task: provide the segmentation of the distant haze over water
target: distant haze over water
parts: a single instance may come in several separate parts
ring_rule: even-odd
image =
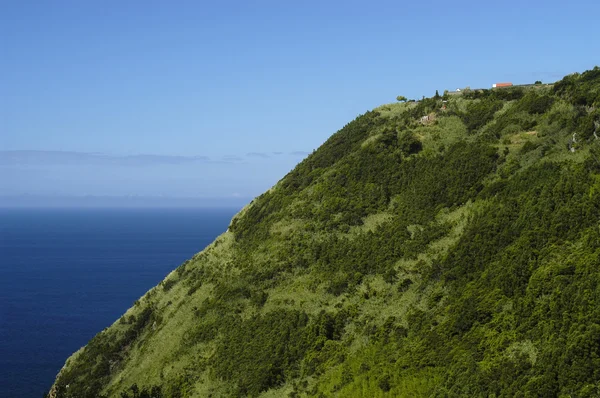
[[[251,197],[235,195],[224,197],[177,197],[155,196],[97,196],[89,195],[75,196],[12,195],[8,196],[0,196],[0,208],[118,208],[240,208],[251,201]]]

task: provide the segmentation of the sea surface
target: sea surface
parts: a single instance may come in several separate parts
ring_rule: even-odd
[[[114,322],[143,294],[184,261],[213,241],[216,236],[225,231],[236,209],[0,209],[0,397],[41,398],[48,389],[68,356],[85,344],[97,333]]]

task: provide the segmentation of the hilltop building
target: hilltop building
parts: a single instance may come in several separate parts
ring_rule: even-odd
[[[513,86],[514,85],[510,82],[506,82],[504,83],[496,83],[492,85],[492,88],[496,88],[507,87]]]

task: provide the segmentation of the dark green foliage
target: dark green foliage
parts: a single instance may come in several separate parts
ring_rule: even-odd
[[[140,390],[137,385],[138,384],[133,384],[128,390],[121,393],[121,398],[164,398],[160,387],[158,386],[144,387]]]
[[[398,290],[399,292],[403,292],[407,290],[413,283],[413,282],[411,279],[407,278],[405,279],[403,279],[402,282],[398,284]]]
[[[527,141],[520,150],[522,154],[524,154],[531,151],[536,149],[539,145],[532,143],[534,142],[528,141]]]
[[[482,89],[466,91],[463,95],[464,98],[469,99],[481,99],[496,100],[509,101],[518,100],[522,98],[525,94],[525,90],[520,87],[505,87],[497,89]]]
[[[521,99],[525,94],[525,90],[520,87],[506,87],[508,88],[503,88],[499,90],[494,90],[492,91],[497,99],[505,101],[512,101]]]
[[[383,275],[385,281],[390,284],[393,284],[398,280],[396,271],[392,268],[390,267]]]
[[[594,131],[596,131],[596,135],[600,136],[600,128],[596,128],[596,123],[600,123],[600,107],[590,112],[580,112],[576,120],[571,124],[574,126],[573,130],[578,134],[580,139],[588,141],[594,140],[595,138],[593,135]]]
[[[224,329],[225,333],[217,349],[214,359],[214,368],[217,376],[236,382],[240,395],[257,396],[260,392],[283,383],[287,372],[293,371],[296,363],[300,360],[306,348],[302,344],[303,331],[308,321],[306,315],[294,312],[278,311],[244,321],[237,319],[232,319],[230,325]]]
[[[419,153],[422,149],[422,144],[416,136],[410,132],[403,132],[397,142],[397,144],[401,152],[405,155],[409,155]]]
[[[533,114],[542,114],[548,111],[554,102],[555,98],[549,94],[543,95],[533,92],[531,92],[526,95],[518,102],[517,107],[521,110]]]
[[[509,110],[495,119],[486,130],[487,136],[493,140],[501,138],[503,136],[531,130],[537,125],[537,119],[533,116],[525,112],[520,110],[518,106],[512,106]]]
[[[479,102],[471,102],[467,107],[467,109],[461,116],[467,128],[468,132],[472,133],[493,119],[495,113],[502,108],[502,101],[490,97],[490,98],[481,99]]]
[[[264,305],[268,298],[268,293],[265,291],[256,291],[251,293],[251,298],[250,296],[251,301],[254,305],[258,307],[262,307]]]
[[[580,74],[572,74],[565,77],[554,85],[554,92],[561,97],[566,99],[576,105],[587,106],[592,106],[600,104],[600,67],[597,66],[593,69]]]
[[[244,321],[238,318],[231,318],[223,328],[223,336],[218,345],[214,357],[214,369],[217,376],[235,382],[239,396],[256,396],[261,392],[283,383],[287,377],[298,375],[299,369],[299,361],[306,355],[311,357],[309,374],[314,372],[322,360],[314,356],[314,352],[320,352],[328,341],[340,339],[345,323],[345,314],[339,313],[334,316],[324,312],[311,322],[304,312],[279,310]]]
[[[389,392],[391,388],[391,386],[390,382],[391,378],[389,374],[388,376],[387,374],[383,376],[378,380],[378,385],[380,389],[384,392]]]
[[[163,282],[162,285],[164,291],[168,291],[176,284],[176,280],[170,279]]]
[[[318,228],[333,229],[343,224],[352,225],[361,225],[363,217],[387,208],[392,197],[400,195],[397,207],[397,211],[406,222],[413,222],[432,215],[436,208],[463,203],[469,198],[474,196],[481,187],[479,180],[494,169],[497,157],[495,149],[476,144],[457,143],[444,153],[431,158],[416,158],[409,162],[403,161],[408,152],[419,151],[420,143],[408,132],[401,140],[405,144],[396,143],[384,151],[362,150],[338,164],[338,171],[329,175],[315,192],[320,205],[316,208],[307,207],[295,216],[309,219],[319,222]],[[341,212],[342,218],[336,217]]]
[[[513,178],[490,208],[479,214],[443,266],[445,278],[455,285],[446,312],[450,317],[440,326],[451,341],[457,341],[455,335],[465,339],[476,330],[499,327],[502,303],[508,298],[515,300],[512,324],[504,326],[523,334],[521,339],[531,338],[541,343],[535,346],[542,358],[536,367],[532,367],[527,357],[516,354],[514,360],[499,359],[489,373],[480,373],[476,369],[462,370],[464,385],[473,385],[474,380],[480,379],[482,391],[495,394],[522,391],[525,383],[531,388],[540,388],[540,380],[553,374],[561,374],[557,382],[545,383],[543,387],[551,395],[558,395],[558,391],[578,391],[585,386],[577,380],[595,380],[597,365],[594,361],[582,362],[582,366],[561,369],[562,364],[571,362],[568,357],[572,351],[563,351],[555,358],[555,346],[542,342],[556,340],[561,326],[568,325],[575,340],[566,347],[586,347],[584,341],[596,341],[597,319],[595,314],[592,322],[565,318],[565,313],[573,314],[581,299],[578,290],[592,281],[583,282],[576,267],[557,264],[557,269],[544,284],[546,291],[539,291],[537,267],[542,266],[539,259],[549,251],[564,257],[564,242],[576,240],[593,226],[600,215],[600,204],[594,198],[586,197],[585,193],[590,184],[588,172],[580,168],[565,170],[556,164],[535,169]],[[580,358],[600,352],[600,348],[594,343],[575,355]],[[551,309],[540,299],[544,294],[559,299]],[[461,363],[454,357],[449,360],[453,368]],[[590,260],[596,263],[599,254],[597,250]],[[453,379],[454,389],[463,383]],[[567,341],[572,338],[565,330]],[[572,328],[580,322],[580,329]],[[472,356],[478,351],[473,346]],[[555,323],[552,328],[546,327],[550,323]],[[455,391],[466,394],[464,389]],[[553,241],[554,248],[547,243]]]

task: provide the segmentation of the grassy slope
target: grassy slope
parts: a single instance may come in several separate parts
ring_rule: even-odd
[[[228,231],[146,294],[125,315],[70,358],[59,375],[50,395],[63,397],[135,395],[130,386],[155,387],[155,396],[182,397],[225,396],[460,396],[596,395],[600,365],[599,246],[600,186],[598,148],[589,130],[597,113],[600,73],[593,71],[566,79],[554,87],[481,92],[449,97],[448,110],[441,111],[441,99],[428,99],[417,104],[386,104],[348,124],[281,181],[235,216]],[[575,154],[565,148],[574,131],[580,136]],[[426,114],[432,115],[433,122],[418,122]]]

